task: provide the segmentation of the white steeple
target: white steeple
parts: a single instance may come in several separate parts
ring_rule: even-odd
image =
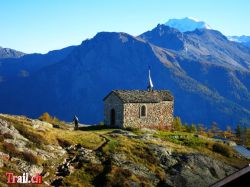
[[[150,67],[149,66],[148,79],[148,88],[147,86],[148,91],[152,91],[153,89],[153,83],[151,77],[150,71]]]

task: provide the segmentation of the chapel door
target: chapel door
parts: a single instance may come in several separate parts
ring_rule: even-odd
[[[116,117],[115,110],[113,109],[111,109],[110,116],[110,124],[111,126],[115,126]]]

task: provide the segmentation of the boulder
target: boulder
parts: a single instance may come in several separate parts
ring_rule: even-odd
[[[175,157],[172,156],[172,149],[165,146],[160,145],[156,144],[149,144],[148,146],[151,151],[156,155],[156,157],[160,162],[162,167],[166,169],[174,165],[178,162],[175,158]]]
[[[112,154],[111,157],[112,164],[113,164],[120,167],[125,170],[128,170],[135,175],[138,176],[145,178],[150,181],[156,186],[160,181],[155,174],[143,165],[141,164],[135,163],[132,161],[127,159],[126,155],[124,154]]]
[[[28,173],[32,176],[36,175],[37,174],[41,174],[43,170],[43,167],[41,166],[35,165],[31,165],[29,168],[29,169]]]
[[[167,164],[166,173],[167,173],[166,184],[172,186],[194,186],[192,187],[208,186],[221,179],[227,176],[236,171],[236,169],[230,166],[229,166],[222,162],[211,158],[207,156],[202,154],[196,153],[197,154],[172,155],[168,160],[174,159],[177,160],[176,164],[172,165]]]
[[[38,129],[38,128],[42,129],[47,128],[53,128],[53,125],[47,122],[38,120],[32,120],[31,123],[34,129]]]
[[[5,120],[1,119],[0,120],[0,134],[10,134],[13,138],[15,140],[24,141],[28,141],[28,139],[27,139],[21,135],[17,129],[15,129],[15,127]]]

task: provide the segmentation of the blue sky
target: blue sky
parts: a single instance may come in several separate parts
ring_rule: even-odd
[[[189,16],[197,18],[209,24],[212,28],[220,31],[226,35],[250,35],[250,0],[191,0],[187,1],[183,0],[0,0],[0,46],[7,47],[22,51],[28,53],[36,52],[45,53],[50,50],[62,48],[71,45],[77,45],[87,38],[93,37],[97,32],[106,31],[126,32],[133,35],[137,35],[153,28],[159,23],[165,23],[168,19],[175,18],[181,18]]]

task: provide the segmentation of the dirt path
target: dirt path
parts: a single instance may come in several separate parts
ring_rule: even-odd
[[[94,150],[94,151],[98,152],[102,152],[102,148],[108,144],[110,140],[109,139],[104,136],[106,135],[102,135],[102,134],[98,136],[102,137],[104,140],[104,141],[99,147]]]

